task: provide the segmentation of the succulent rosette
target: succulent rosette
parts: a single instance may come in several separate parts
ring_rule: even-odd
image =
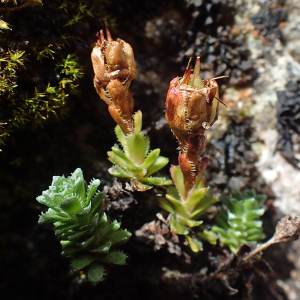
[[[222,196],[220,200],[227,210],[220,210],[216,218],[217,224],[211,228],[218,236],[220,240],[223,244],[228,246],[233,253],[237,253],[240,247],[245,244],[252,244],[256,245],[257,241],[265,238],[262,227],[263,223],[259,218],[265,213],[266,208],[264,204],[266,200],[266,195],[257,195],[254,190],[246,190],[242,192],[235,190],[233,190],[230,197]]]
[[[118,246],[126,242],[132,234],[128,231],[120,229],[120,224],[116,221],[111,222],[109,218],[103,211],[104,197],[104,193],[97,191],[101,181],[97,179],[92,180],[88,186],[84,180],[81,169],[77,168],[72,175],[66,178],[63,176],[54,176],[52,183],[48,190],[44,191],[41,196],[37,197],[38,202],[49,207],[48,211],[42,214],[39,219],[39,224],[53,223],[55,233],[62,246],[62,255],[71,258],[72,262],[72,267],[74,271],[84,270],[87,274],[90,281],[94,284],[99,283],[103,278],[105,274],[105,267],[109,264],[117,264],[121,265],[126,263],[126,255],[118,250]]]
[[[133,118],[134,122],[134,132],[126,136],[119,126],[115,127],[115,132],[122,149],[117,144],[112,147],[112,151],[107,152],[109,159],[114,165],[108,171],[114,176],[125,179],[130,180],[130,185],[132,189],[140,191],[145,191],[152,188],[154,185],[158,186],[171,185],[173,181],[165,177],[158,176],[154,176],[155,173],[159,171],[168,164],[169,160],[167,157],[160,156],[160,149],[155,149],[150,152],[150,140],[148,136],[144,136],[141,132],[142,124],[142,115],[141,110],[135,113]]]

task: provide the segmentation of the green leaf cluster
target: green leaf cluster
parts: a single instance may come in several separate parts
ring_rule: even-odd
[[[186,192],[184,184],[184,176],[179,166],[172,166],[170,170],[175,186],[169,188],[165,198],[159,198],[159,200],[161,207],[170,213],[170,225],[171,229],[174,233],[184,235],[191,249],[195,252],[202,250],[202,242],[199,240],[197,235],[193,234],[193,228],[198,227],[204,222],[198,219],[209,207],[218,201],[218,199],[212,196],[207,194],[209,187],[205,188],[202,181],[198,181],[186,197]],[[209,237],[205,238],[209,240]]]
[[[120,229],[120,224],[116,221],[111,222],[108,216],[103,212],[104,194],[97,191],[101,181],[97,179],[92,180],[88,186],[83,177],[82,171],[78,167],[72,175],[66,178],[63,176],[54,176],[52,183],[48,190],[44,191],[41,196],[37,197],[38,202],[49,207],[46,213],[42,214],[39,219],[39,224],[54,223],[54,231],[62,246],[64,256],[71,258],[73,271],[76,271],[84,269],[87,273],[89,279],[94,285],[100,282],[105,276],[105,264],[117,264],[122,265],[126,263],[126,255],[115,248],[126,242],[132,234],[128,231]]]
[[[260,195],[258,196],[254,190],[248,190],[241,192],[234,190],[232,193],[231,197],[220,197],[220,200],[227,209],[227,211],[223,210],[217,215],[216,220],[219,226],[216,225],[211,228],[217,234],[220,240],[224,245],[228,245],[230,249],[233,253],[237,253],[238,249],[243,245],[248,243],[257,244],[257,241],[265,238],[262,228],[263,222],[257,219],[264,214],[266,207],[265,209],[264,203],[266,199],[266,195]]]
[[[123,149],[123,150],[117,145],[112,146],[112,151],[108,152],[109,161],[115,165],[109,169],[110,174],[117,177],[130,179],[132,188],[141,191],[149,190],[154,185],[160,186],[173,184],[171,180],[164,177],[151,176],[156,172],[160,170],[169,163],[169,159],[160,155],[160,149],[149,151],[150,145],[149,137],[145,136],[141,133],[142,123],[142,114],[139,110],[134,116],[134,132],[128,135],[124,134],[120,126],[116,126],[115,131],[117,137]]]

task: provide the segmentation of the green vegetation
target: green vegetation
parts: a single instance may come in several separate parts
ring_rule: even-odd
[[[0,7],[2,14],[0,18],[0,39],[1,43],[0,56],[0,91],[1,95],[0,106],[0,144],[4,144],[6,138],[17,128],[22,128],[26,125],[40,125],[52,115],[61,115],[67,110],[70,96],[77,93],[80,79],[83,75],[76,51],[78,43],[83,40],[77,26],[85,26],[87,22],[91,23],[105,15],[106,19],[110,18],[105,12],[106,3],[93,0],[88,0],[83,2],[60,0],[51,1],[31,0],[1,0]]]
[[[112,147],[112,151],[108,152],[109,160],[115,165],[109,169],[110,174],[117,177],[130,179],[131,187],[136,190],[143,191],[150,189],[154,185],[160,186],[165,185],[171,185],[173,182],[165,177],[150,176],[154,173],[160,170],[170,162],[167,157],[159,156],[161,149],[156,149],[149,152],[150,144],[149,137],[145,136],[141,133],[142,123],[142,114],[139,110],[134,116],[134,133],[127,135],[124,134],[120,126],[118,125],[115,130],[118,140],[122,146],[123,152],[117,144]]]
[[[257,219],[263,215],[266,209],[264,203],[266,199],[266,195],[260,195],[258,196],[254,190],[248,190],[241,192],[236,190],[232,192],[231,197],[220,197],[220,200],[227,209],[227,211],[221,210],[216,218],[216,220],[219,226],[213,226],[212,229],[218,235],[220,240],[224,245],[228,245],[232,252],[236,253],[241,246],[248,243],[253,244],[257,244],[257,242],[265,237],[262,230],[263,221]]]
[[[76,169],[72,175],[66,178],[63,176],[54,176],[51,186],[40,196],[36,198],[38,202],[49,207],[48,211],[40,216],[39,224],[54,223],[54,230],[57,237],[60,241],[63,250],[62,255],[71,258],[72,262],[72,267],[74,271],[84,269],[87,273],[89,280],[94,284],[98,283],[104,278],[106,264],[117,264],[121,265],[126,263],[126,255],[115,248],[126,242],[132,234],[125,230],[120,230],[120,224],[116,221],[111,222],[108,217],[103,211],[104,198],[104,194],[97,191],[101,180],[93,179],[88,186],[84,180],[81,169]]]
[[[193,232],[193,228],[198,228],[204,222],[198,218],[207,211],[209,207],[218,201],[218,199],[212,196],[207,194],[209,188],[203,187],[203,181],[199,180],[189,192],[186,198],[186,189],[184,185],[184,176],[179,166],[172,166],[170,171],[176,187],[170,187],[166,195],[166,199],[161,197],[159,200],[161,207],[170,213],[170,229],[177,234],[184,235],[186,238],[191,249],[195,252],[202,250],[202,243],[199,239],[200,236]],[[200,174],[201,178],[202,180],[202,175]],[[203,236],[206,235],[202,233]]]
[[[70,93],[76,93],[77,81],[82,75],[81,69],[77,62],[76,58],[70,55],[56,64],[56,69],[61,75],[61,79],[57,85],[52,87],[49,82],[45,88],[35,88],[32,94],[25,94],[21,99],[18,93],[18,85],[16,82],[19,69],[24,69],[26,64],[24,57],[25,51],[18,51],[14,52],[9,50],[0,60],[1,65],[0,78],[0,93],[1,97],[0,102],[0,120],[3,125],[2,131],[0,137],[0,143],[4,144],[4,139],[14,127],[19,127],[29,122],[36,124],[41,124],[43,120],[47,119],[50,114],[56,114],[58,109],[65,105],[66,101]]]

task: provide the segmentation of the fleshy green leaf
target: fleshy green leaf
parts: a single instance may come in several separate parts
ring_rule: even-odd
[[[258,209],[251,211],[247,212],[245,215],[245,220],[247,221],[251,221],[255,219],[256,219],[264,214],[265,210],[264,208],[260,208],[262,209]]]
[[[260,240],[265,238],[265,235],[262,233],[257,233],[259,234],[254,234],[247,237],[247,241],[252,242],[250,241],[255,241]]]
[[[263,196],[256,196],[255,190],[249,190],[241,192],[236,190],[231,192],[233,197],[222,197],[221,200],[228,210],[227,212],[223,211],[219,212],[216,220],[220,227],[216,226],[213,226],[212,230],[219,235],[219,239],[223,244],[228,245],[231,251],[236,252],[244,244],[249,243],[256,244],[258,240],[262,239],[265,237],[262,231],[262,221],[257,220],[265,211],[263,204],[266,198]]]
[[[142,113],[140,110],[136,112],[133,117],[134,123],[134,133],[136,134],[140,134],[142,127]]]
[[[184,200],[185,197],[185,193],[184,178],[183,174],[179,166],[171,166],[170,173],[176,187],[179,193]]]
[[[125,243],[132,234],[125,230],[119,230],[120,224],[116,221],[112,222],[103,211],[104,198],[104,194],[96,191],[101,181],[94,179],[87,188],[81,169],[76,169],[72,175],[67,178],[63,176],[54,176],[52,183],[48,190],[44,191],[42,196],[39,196],[37,200],[54,208],[49,207],[48,211],[40,216],[39,223],[54,223],[54,227],[55,233],[62,246],[62,255],[72,258],[72,266],[75,271],[83,269],[88,272],[88,277],[93,284],[97,284],[104,277],[104,270],[102,261],[109,263],[124,264],[126,255],[115,250],[111,254],[110,251],[112,245],[116,246]]]
[[[144,160],[144,139],[143,135],[139,134],[132,134],[127,137],[127,143],[130,160],[135,164],[139,166],[141,166]]]
[[[177,222],[175,218],[172,218],[171,221],[171,229],[174,233],[179,234],[188,234],[188,230],[184,227],[178,222]]]
[[[177,218],[180,223],[180,224],[188,226],[190,228],[198,226],[202,224],[203,222],[202,220],[198,221],[192,220],[187,217],[181,216],[182,215],[177,215]]]
[[[122,146],[124,150],[126,155],[128,155],[127,150],[126,136],[123,132],[120,126],[118,124],[115,128],[115,133],[117,137],[118,140]]]
[[[75,183],[74,190],[74,194],[79,196],[82,203],[84,203],[84,202],[86,198],[86,189],[85,182],[83,178],[77,178],[76,182]]]
[[[116,220],[105,227],[98,228],[96,232],[95,231],[95,235],[97,235],[97,242],[100,242],[106,239],[105,242],[108,238],[107,236],[111,233],[119,229],[120,227],[120,225]]]
[[[173,215],[175,215],[175,212],[176,214],[174,207],[171,205],[172,204],[165,199],[166,198],[160,197],[159,196],[158,200],[160,204],[161,207],[165,210]]]
[[[100,180],[98,179],[93,179],[89,185],[88,188],[87,196],[87,200],[85,201],[90,202],[92,198],[96,192],[100,184]]]
[[[230,240],[230,236],[224,229],[214,225],[213,227],[212,225],[212,230],[216,233],[222,234],[221,235],[221,237],[224,237]]]
[[[169,179],[164,177],[147,177],[145,178],[141,178],[140,181],[144,183],[147,183],[151,185],[162,186],[168,185],[172,185],[173,182]]]
[[[208,192],[209,188],[202,188],[202,189],[195,192],[190,196],[184,204],[184,206],[188,211],[192,213],[193,212],[195,208],[202,199],[206,194]]]
[[[106,262],[121,265],[125,265],[126,263],[126,255],[124,253],[117,251],[113,251],[106,255],[101,258],[101,260]]]
[[[244,212],[244,209],[243,204],[236,200],[233,200],[231,204],[232,206],[231,211],[234,215],[238,216],[242,216]]]
[[[175,208],[176,212],[182,215],[187,217],[187,213],[184,207],[182,202],[177,200],[179,199],[175,197],[171,194],[166,194],[166,199],[172,203],[172,204]]]
[[[247,199],[244,201],[244,205],[247,210],[253,210],[257,207],[254,207],[257,205],[255,205],[256,203],[255,198],[249,198],[251,199]]]
[[[84,268],[97,259],[93,256],[83,255],[85,256],[79,256],[72,260],[71,264],[74,271],[76,271],[80,270]]]
[[[104,201],[105,194],[100,192],[96,193],[98,194],[95,194],[90,203],[91,203],[91,208],[89,213],[90,215],[90,220],[93,219],[96,213],[102,214],[102,208]]]
[[[113,246],[124,244],[130,238],[131,234],[131,233],[125,230],[118,230],[108,236],[109,241],[113,243],[115,245]]]
[[[109,253],[110,247],[112,246],[112,242],[110,241],[107,242],[99,247],[95,249],[91,250],[91,252],[96,253]]]
[[[155,161],[148,169],[147,172],[147,176],[148,176],[160,170],[168,164],[169,160],[168,158],[161,156],[159,156]]]
[[[66,198],[66,199],[62,201],[61,206],[61,207],[63,210],[64,211],[70,215],[74,215],[78,213],[83,210],[83,208],[80,202],[80,201],[77,196],[73,196],[73,197]]]
[[[44,196],[46,195],[43,195],[39,196],[35,199],[41,204],[52,208],[53,204],[51,199],[47,194],[48,199]]]
[[[218,237],[214,232],[206,229],[204,229],[202,233],[200,232],[196,234],[198,235],[203,239],[207,241],[211,244],[216,245]]]
[[[196,253],[203,250],[203,245],[201,241],[200,241],[196,238],[191,238],[190,236],[186,235],[186,238],[192,251]]]
[[[77,227],[79,225],[75,224],[62,224],[64,225],[60,225],[54,228],[55,234],[55,235],[59,235],[58,236],[67,232],[68,231],[69,231]]]
[[[147,155],[149,151],[150,145],[150,140],[148,136],[144,136],[144,150],[143,161],[144,159]]]
[[[116,145],[112,147],[112,152],[120,158],[125,161],[125,166],[128,165],[132,166],[133,167],[137,167],[134,164],[125,154],[125,153]],[[123,166],[119,164],[122,168]],[[110,156],[109,153],[108,155]]]
[[[97,285],[100,281],[102,281],[104,276],[105,270],[103,264],[102,264],[98,262],[93,262],[88,268],[88,278],[93,285]]]
[[[248,236],[250,236],[256,234],[262,234],[261,232],[261,228],[250,228],[246,230]]]
[[[150,167],[150,165],[154,163],[157,158],[158,158],[160,153],[160,149],[156,149],[154,150],[149,153],[141,166],[142,168],[146,168],[146,169]]]
[[[63,242],[65,241],[61,241],[62,247],[63,248],[62,255],[68,257],[72,257],[78,253],[81,252],[80,246],[79,248],[76,244],[72,243],[71,245],[64,245]]]
[[[71,234],[70,232],[70,236],[67,238],[71,241],[77,241],[79,240],[86,235],[86,232],[83,231],[75,234]]]
[[[193,219],[197,217],[203,213],[210,207],[215,203],[219,200],[218,199],[210,195],[206,195],[205,197],[201,199],[201,200],[198,204],[196,209],[192,213],[190,218]]]
[[[128,163],[129,160],[126,156],[125,159],[124,159],[114,152],[112,151],[108,151],[107,153],[110,161],[114,164],[118,165],[119,166],[125,170],[127,170],[128,169],[130,165],[134,167],[135,167],[135,165],[131,163],[133,162]]]
[[[59,215],[54,211],[52,209],[48,209],[48,211],[47,212],[42,214],[39,219],[38,223],[41,224],[53,223],[61,221],[66,222],[71,222],[71,219],[70,221],[69,217],[61,215],[61,214]]]
[[[110,174],[116,177],[125,178],[130,178],[134,176],[130,174],[124,170],[117,166],[114,166],[108,169],[108,170]]]
[[[150,185],[144,184],[139,181],[134,179],[133,177],[131,180],[131,186],[138,191],[146,191],[152,188],[152,186]]]

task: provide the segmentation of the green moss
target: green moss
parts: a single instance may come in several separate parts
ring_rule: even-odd
[[[99,18],[106,17],[105,8],[106,2],[90,0],[80,2],[63,0],[42,1],[38,0],[17,1],[1,0],[2,7],[4,12],[0,25],[0,29],[13,29],[3,31],[0,35],[1,46],[0,51],[0,61],[1,65],[0,82],[1,97],[0,102],[0,144],[4,144],[5,139],[15,128],[22,127],[26,124],[36,125],[41,124],[52,115],[62,115],[67,109],[69,96],[78,92],[79,79],[83,76],[81,64],[85,64],[86,58],[78,58],[78,45],[82,45],[83,37],[86,38],[86,28],[92,28],[93,34],[89,35],[93,37],[98,29]],[[83,54],[88,58],[90,50],[87,46],[93,41],[86,41],[84,46],[79,46],[80,49],[88,50]],[[5,14],[6,7],[10,14]],[[35,6],[27,9],[21,9],[30,6]]]
[[[18,87],[16,81],[19,69],[24,67],[24,57],[25,51],[18,51],[14,52],[9,50],[0,60],[1,64],[0,83],[0,93],[1,97],[0,102],[0,121],[2,124],[0,139],[0,143],[3,144],[5,139],[13,128],[18,127],[32,121],[35,125],[40,124],[52,114],[56,114],[66,103],[66,101],[70,94],[75,93],[78,85],[76,81],[80,78],[83,74],[75,56],[69,55],[56,63],[56,69],[61,75],[61,79],[56,86],[48,83],[46,87],[42,88],[35,87],[33,91],[24,95],[21,99],[18,95]]]

